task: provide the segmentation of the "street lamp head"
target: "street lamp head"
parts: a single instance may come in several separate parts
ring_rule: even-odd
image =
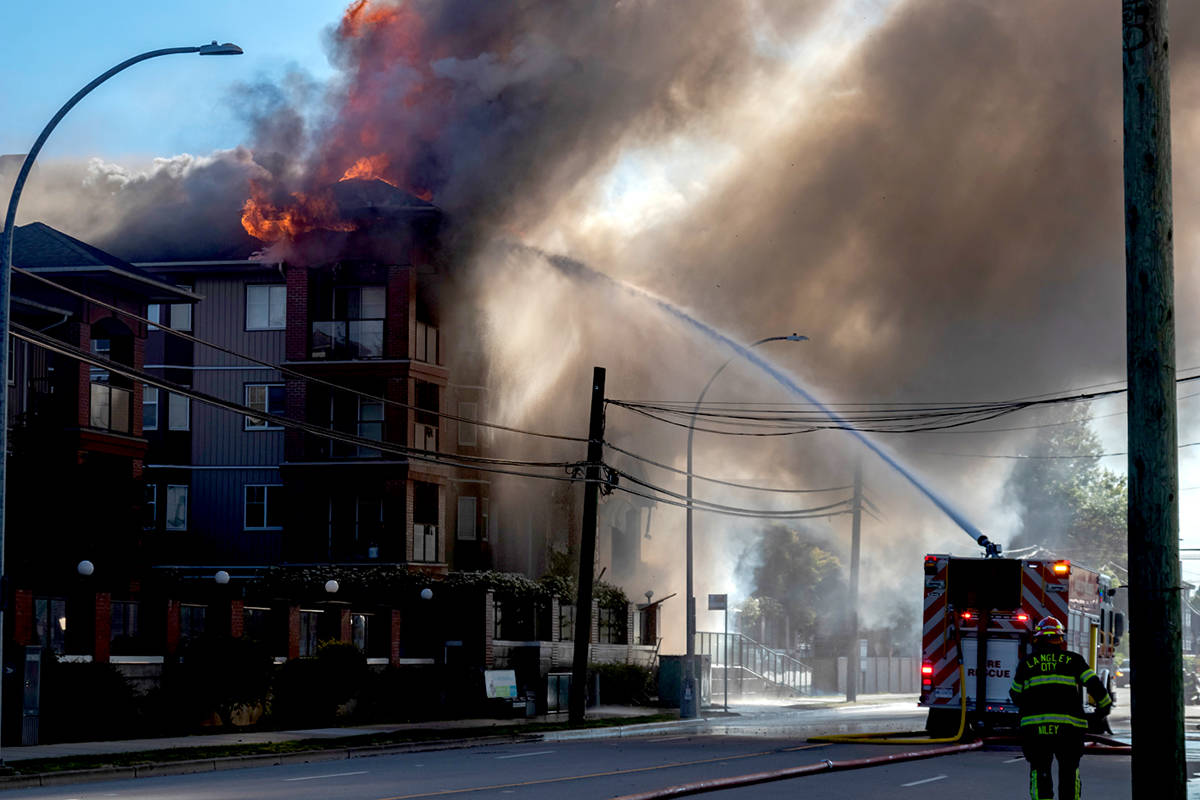
[[[339,589],[339,584],[335,579],[330,579],[325,583],[324,587],[326,592],[332,594],[336,593]]]
[[[241,55],[244,51],[239,46],[229,43],[218,44],[217,40],[213,40],[210,44],[200,46],[198,50],[198,55]]]
[[[218,570],[214,575],[214,581],[220,585],[227,585],[230,581],[230,574],[224,570]]]
[[[94,564],[88,560],[81,560],[77,566],[77,572],[84,577],[92,575],[94,572]]]
[[[433,592],[430,588],[426,587],[421,590],[420,595],[422,599],[427,600],[431,600],[433,596]]]

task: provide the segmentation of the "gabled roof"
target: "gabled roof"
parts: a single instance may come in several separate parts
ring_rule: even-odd
[[[407,212],[439,212],[439,208],[432,204],[379,179],[348,179],[333,184],[331,188],[335,203],[341,216],[345,219],[357,219],[365,215],[372,216],[389,216]]]
[[[40,222],[36,222],[15,228],[13,243],[13,265],[35,273],[66,275],[82,277],[106,275],[119,281],[129,290],[145,296],[149,300],[176,302],[201,299],[196,295],[169,284],[159,277],[117,257]]]

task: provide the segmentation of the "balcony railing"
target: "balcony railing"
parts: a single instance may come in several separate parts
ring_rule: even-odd
[[[312,323],[311,348],[311,357],[335,360],[370,359],[383,357],[383,346],[384,319],[369,319],[367,320],[348,320],[316,321]]]

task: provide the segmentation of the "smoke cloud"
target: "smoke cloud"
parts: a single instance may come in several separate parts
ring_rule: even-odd
[[[245,253],[263,245],[240,231],[242,205],[253,196],[278,211],[338,180],[367,158],[371,173],[442,207],[449,219],[442,259],[455,289],[443,325],[470,320],[489,359],[492,417],[582,436],[592,364],[607,366],[610,398],[692,400],[730,353],[680,328],[647,304],[564,277],[525,245],[572,256],[609,275],[646,287],[744,342],[799,331],[812,341],[773,344],[769,355],[831,401],[995,400],[1117,380],[1124,376],[1120,10],[1085,0],[980,2],[974,0],[606,2],[355,2],[326,38],[340,79],[322,86],[298,74],[243,87],[237,96],[251,135],[244,148],[205,157],[177,156],[138,170],[103,164],[47,166],[30,189],[23,212],[127,257],[162,259],[206,249]],[[867,491],[884,515],[864,524],[863,584],[883,620],[895,596],[917,597],[919,555],[925,550],[975,553],[970,541],[901,478],[867,458]],[[1178,363],[1188,367],[1198,360],[1196,315],[1183,313],[1196,296],[1197,227],[1190,218],[1200,185],[1184,167],[1200,136],[1196,11],[1184,3],[1172,15]],[[1017,453],[1036,431],[896,437],[886,442],[1000,542],[1023,512],[1003,502],[1006,461],[938,456],[936,452]],[[696,435],[697,473],[773,486],[823,487],[847,484],[860,448],[830,432],[761,440]],[[732,569],[764,523],[697,513],[697,592],[745,593]],[[680,509],[658,507],[633,595],[682,593]],[[658,461],[682,467],[686,433],[609,409],[608,438]],[[742,402],[794,402],[762,376],[735,363],[707,399]],[[697,496],[737,505],[791,509],[809,496],[770,496],[697,483]],[[682,477],[643,465],[646,479],[682,492]],[[834,539],[848,539],[846,518],[807,525]],[[668,632],[682,629],[682,602],[666,606]],[[509,557],[523,568],[520,531]],[[513,441],[513,457],[535,452],[529,443]]]

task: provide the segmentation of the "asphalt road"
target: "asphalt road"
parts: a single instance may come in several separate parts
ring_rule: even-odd
[[[529,800],[598,800],[701,780],[767,771],[830,760],[839,761],[918,749],[914,746],[815,744],[805,740],[819,729],[826,731],[917,727],[921,714],[909,703],[832,709],[786,709],[728,718],[711,733],[668,732],[639,738],[544,741],[207,773],[3,792],[3,798],[163,798],[197,800],[238,798],[404,800],[423,798],[525,798]],[[966,753],[850,771],[829,773],[708,794],[721,800],[795,798],[914,797],[969,795],[974,800],[997,800],[1028,796],[1028,770],[1018,751],[1011,749]],[[1128,756],[1087,756],[1082,770],[1088,800],[1126,800],[1130,797]]]

